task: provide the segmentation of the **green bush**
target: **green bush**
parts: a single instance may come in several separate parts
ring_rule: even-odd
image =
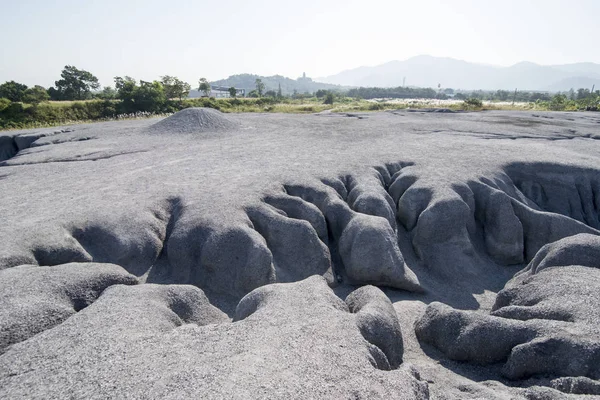
[[[468,108],[479,109],[483,107],[483,103],[480,99],[473,97],[469,98],[467,98],[463,103],[463,108]]]
[[[1,115],[4,119],[11,120],[20,121],[25,117],[23,104],[16,102],[12,102],[6,107],[2,110]]]
[[[554,96],[550,102],[549,106],[550,110],[557,111],[561,111],[566,109],[567,103],[567,96],[563,94],[558,94]]]
[[[5,98],[0,98],[0,113],[5,109],[11,104],[11,101],[9,99]]]
[[[23,102],[30,104],[38,104],[42,102],[49,101],[50,97],[48,93],[44,87],[37,85],[24,91],[23,98]]]

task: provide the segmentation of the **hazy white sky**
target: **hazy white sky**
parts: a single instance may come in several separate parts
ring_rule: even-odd
[[[152,80],[166,74],[178,76],[194,85],[200,77],[216,80],[237,73],[278,74],[296,78],[305,72],[312,77],[325,76],[363,65],[373,65],[423,54],[452,57],[480,63],[507,65],[526,60],[542,64],[553,64],[589,61],[600,63],[598,19],[600,15],[600,0],[508,0],[498,1],[476,0],[315,0],[293,1],[258,0],[52,0],[0,0],[0,36],[4,39],[0,49],[0,82],[15,80],[28,84],[53,85],[67,63],[94,73],[103,85],[112,85],[113,76],[129,75],[139,79]]]

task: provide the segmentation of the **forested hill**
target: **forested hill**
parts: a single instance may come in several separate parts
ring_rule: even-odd
[[[295,80],[280,75],[268,76],[262,76],[251,74],[240,74],[230,76],[229,78],[210,82],[211,85],[216,86],[234,87],[246,89],[248,92],[256,87],[256,79],[261,79],[265,86],[266,91],[272,90],[277,91],[280,83],[283,95],[291,95],[295,91],[298,93],[313,93],[320,89],[331,90],[344,90],[349,88],[342,86],[317,82],[307,77],[301,77]]]

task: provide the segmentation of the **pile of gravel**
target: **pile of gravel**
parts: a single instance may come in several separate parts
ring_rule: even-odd
[[[231,130],[237,128],[238,124],[227,117],[221,112],[217,110],[209,108],[187,108],[176,113],[166,118],[151,126],[150,131],[158,133],[191,133],[214,132],[218,132]]]

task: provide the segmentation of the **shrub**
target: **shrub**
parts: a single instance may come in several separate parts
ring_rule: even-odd
[[[478,109],[483,107],[483,103],[480,99],[473,97],[469,98],[467,98],[463,103],[463,108],[469,108]]]
[[[19,121],[25,118],[24,109],[22,104],[17,102],[13,102],[8,104],[8,106],[3,109],[1,113],[2,117],[8,120],[12,120]]]
[[[567,101],[567,96],[563,94],[556,94],[552,99],[549,105],[550,110],[556,111],[560,111],[565,110]]]
[[[323,104],[325,104],[332,105],[334,102],[334,94],[330,92],[328,92],[325,96],[325,98]]]
[[[11,104],[11,101],[9,99],[5,98],[0,98],[0,113],[5,109]]]

